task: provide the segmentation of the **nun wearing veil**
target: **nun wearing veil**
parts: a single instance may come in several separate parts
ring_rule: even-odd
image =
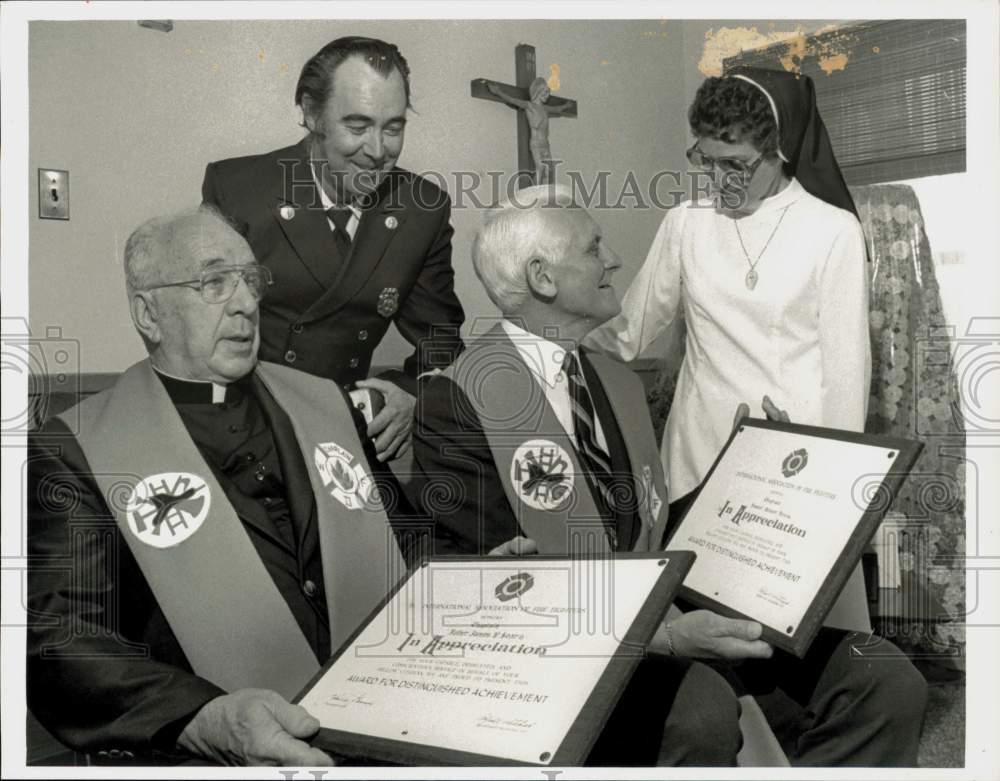
[[[811,79],[790,73],[743,67],[702,83],[688,112],[689,124],[696,141],[687,152],[689,161],[708,176],[709,194],[667,211],[644,264],[624,296],[621,314],[591,335],[591,345],[632,361],[672,323],[681,305],[687,326],[686,348],[661,450],[673,514],[686,505],[731,433],[734,412],[741,402],[757,403],[766,395],[795,422],[858,431],[863,430],[870,372],[866,254],[863,233],[816,105]]]
[[[589,345],[629,361],[635,358],[670,325],[681,306],[687,323],[686,348],[661,450],[665,473],[669,475],[670,523],[675,525],[731,433],[734,412],[742,404],[763,402],[769,418],[785,410],[793,422],[863,431],[870,376],[867,257],[862,229],[817,108],[812,80],[792,73],[742,67],[701,84],[687,115],[695,142],[687,152],[688,160],[708,175],[709,197],[686,202],[667,212],[644,264],[624,297],[621,314],[590,335]],[[802,707],[790,731],[779,735],[793,765],[915,766],[927,688],[921,675],[893,644],[868,634],[823,627],[802,661],[777,649],[769,659],[728,660],[722,669],[739,693],[764,694],[779,688]],[[699,656],[699,635],[712,634],[709,611],[689,611],[668,625],[677,654]],[[766,699],[760,703],[771,720]]]

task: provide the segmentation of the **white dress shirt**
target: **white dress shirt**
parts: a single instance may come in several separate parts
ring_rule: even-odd
[[[506,319],[501,321],[502,326],[530,370],[562,427],[574,442],[576,434],[568,382],[563,366],[566,350],[559,345],[527,331]],[[605,452],[609,453],[607,444],[602,427],[595,410],[595,434],[597,443]],[[574,349],[573,353],[579,363],[579,352]]]
[[[871,363],[868,321],[868,281],[864,236],[855,216],[812,196],[794,178],[784,190],[765,200],[755,212],[739,220],[745,255],[733,220],[716,212],[708,201],[682,204],[666,213],[644,264],[625,295],[621,314],[591,334],[586,342],[629,361],[637,357],[673,320],[679,305],[683,305],[687,328],[686,349],[661,451],[671,502],[699,486],[728,437],[738,404],[746,401],[753,417],[765,417],[759,405],[765,394],[795,422],[861,432],[865,421]],[[744,281],[750,267],[747,256],[756,263],[758,282],[752,291]]]
[[[346,231],[353,242],[362,213],[360,208],[353,203],[346,206],[342,207],[332,201],[325,191],[316,175],[315,169],[312,167],[312,172],[313,178],[320,195],[322,205],[325,213],[332,207],[341,208],[346,208],[352,213],[346,226]],[[329,226],[332,232],[336,230],[336,225],[328,214],[327,218]]]

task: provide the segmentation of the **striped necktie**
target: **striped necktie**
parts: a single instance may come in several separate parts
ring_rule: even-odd
[[[577,449],[586,468],[588,469],[601,513],[614,546],[617,547],[615,530],[616,522],[615,514],[616,506],[613,489],[614,479],[610,456],[597,442],[595,416],[592,399],[581,372],[578,361],[572,352],[567,352],[563,364],[569,388]]]

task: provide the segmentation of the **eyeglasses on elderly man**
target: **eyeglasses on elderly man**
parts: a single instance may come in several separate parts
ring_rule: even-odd
[[[241,278],[245,283],[256,300],[262,299],[266,291],[274,282],[270,269],[260,264],[247,264],[236,266],[217,266],[204,270],[199,278],[149,286],[142,289],[146,291],[170,287],[189,287],[199,291],[203,300],[210,304],[224,303],[233,296]]]

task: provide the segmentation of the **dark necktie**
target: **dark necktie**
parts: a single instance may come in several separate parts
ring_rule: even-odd
[[[331,207],[326,212],[327,217],[335,225],[334,234],[334,239],[342,262],[347,260],[349,254],[352,239],[347,229],[348,224],[352,216],[351,210],[347,208]]]
[[[585,466],[591,474],[593,486],[596,490],[598,505],[613,542],[616,547],[615,522],[615,510],[616,506],[613,489],[614,476],[609,455],[597,442],[595,416],[592,399],[584,381],[578,362],[573,353],[567,352],[564,361],[564,369],[568,382],[577,449]]]

